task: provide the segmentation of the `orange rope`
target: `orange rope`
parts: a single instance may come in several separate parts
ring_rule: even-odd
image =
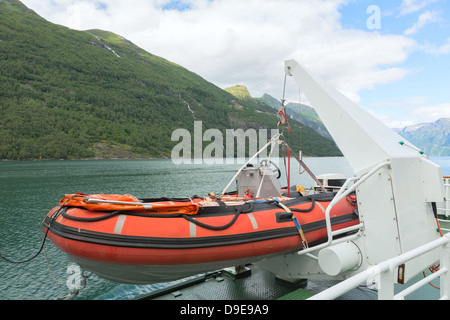
[[[433,265],[429,267],[429,271],[432,273],[439,271],[440,264],[436,266],[434,263]],[[441,237],[443,236],[438,219],[436,218],[437,227]],[[434,285],[430,282],[428,282],[431,286],[437,289],[440,289],[440,287]],[[423,275],[425,279],[426,277],[425,272],[423,272]]]

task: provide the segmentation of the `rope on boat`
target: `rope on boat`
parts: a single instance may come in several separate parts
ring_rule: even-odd
[[[254,206],[253,202],[248,202],[243,205],[239,206],[236,210],[236,212],[232,220],[228,223],[222,226],[214,226],[203,223],[187,215],[183,215],[182,217],[191,222],[199,226],[212,230],[222,230],[226,229],[230,227],[234,224],[241,213],[247,213],[252,211]],[[244,207],[249,204],[249,209],[244,211]]]
[[[0,258],[10,263],[19,264],[25,263],[30,261],[37,257],[42,251],[44,247],[45,242],[47,238],[47,236],[49,229],[48,229],[45,234],[40,248],[37,253],[33,256],[25,260],[19,261],[15,261],[8,258],[7,258],[0,253]]]
[[[38,256],[42,251],[44,247],[50,228],[51,224],[54,222],[61,212],[62,208],[64,208],[66,203],[70,200],[72,199],[70,198],[57,210],[53,213],[51,217],[51,221],[50,221],[47,229],[43,237],[42,243],[40,248],[36,254],[29,258],[21,261],[17,261],[7,258],[0,253],[0,258],[10,263],[19,264],[26,263],[32,260]],[[41,225],[41,227],[43,223],[42,221]]]
[[[311,205],[311,207],[307,209],[302,209],[290,208],[291,211],[299,212],[303,213],[307,213],[312,211],[314,209],[315,205],[315,200],[314,198],[310,198],[312,202]]]
[[[69,215],[66,211],[67,210],[62,210],[61,215],[65,218],[76,221],[83,222],[96,222],[108,219],[119,214],[121,214],[125,211],[114,211],[102,216],[90,218],[82,217],[77,217]]]

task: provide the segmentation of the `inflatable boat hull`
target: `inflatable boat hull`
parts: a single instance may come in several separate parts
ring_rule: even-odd
[[[183,214],[174,214],[164,215],[148,212],[116,211],[111,213],[98,211],[92,211],[81,207],[59,206],[49,212],[43,227],[49,229],[48,236],[57,247],[68,254],[69,258],[83,268],[115,282],[141,284],[169,281],[200,273],[259,261],[265,258],[301,250],[304,244],[293,218],[294,216],[299,223],[306,242],[310,247],[327,240],[324,213],[332,197],[329,193],[313,197],[300,197],[283,202],[292,212],[287,212],[272,202],[204,207],[200,206],[197,214],[190,216]],[[334,207],[331,212],[332,230],[348,227],[359,223],[353,200],[346,198]]]

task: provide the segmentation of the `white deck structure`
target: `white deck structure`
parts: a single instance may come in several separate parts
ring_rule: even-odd
[[[354,176],[350,178],[335,199],[339,200],[354,190],[357,196],[360,225],[350,229],[357,229],[358,233],[335,240],[335,236],[349,230],[338,232],[332,232],[329,222],[333,214],[331,205],[326,209],[329,237],[328,243],[292,254],[268,259],[256,263],[262,268],[287,278],[328,279],[343,280],[358,274],[370,275],[365,280],[381,284],[380,278],[388,278],[392,283],[407,281],[439,260],[441,252],[439,248],[447,243],[448,238],[440,235],[437,225],[435,203],[444,201],[444,187],[441,168],[429,160],[426,155],[355,103],[321,80],[295,61],[290,60],[285,63],[285,73],[294,78],[318,114],[354,171]],[[388,274],[376,268],[384,268],[386,262],[412,252],[423,245],[427,246],[437,240],[440,244],[430,247],[418,257],[404,261],[406,265],[391,267]]]

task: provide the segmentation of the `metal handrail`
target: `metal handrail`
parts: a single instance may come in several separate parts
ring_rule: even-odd
[[[403,299],[408,295],[426,284],[439,277],[441,282],[441,300],[450,299],[450,233],[448,233],[436,240],[379,264],[371,267],[364,271],[310,298],[311,300],[334,299],[375,277],[379,276],[381,282],[378,299],[392,299],[399,300]],[[421,255],[425,254],[442,246],[440,264],[439,270],[424,278],[395,295],[394,294],[394,287],[393,272],[398,266]],[[450,194],[450,184],[443,184],[447,189],[447,194]],[[446,202],[450,202],[450,199],[447,198]],[[442,228],[441,230],[450,231]],[[443,179],[449,179],[447,176]]]
[[[450,299],[450,277],[449,273],[450,265],[450,232],[435,240],[415,249],[371,267],[360,273],[348,279],[343,281],[336,285],[309,298],[311,300],[330,300],[335,299],[347,292],[357,287],[361,284],[375,277],[380,276],[380,288],[378,292],[378,300],[388,300],[393,299],[400,300],[423,285],[440,276],[441,286],[441,299]],[[441,247],[440,270],[432,274],[394,296],[394,286],[393,271],[399,266],[415,258]]]

